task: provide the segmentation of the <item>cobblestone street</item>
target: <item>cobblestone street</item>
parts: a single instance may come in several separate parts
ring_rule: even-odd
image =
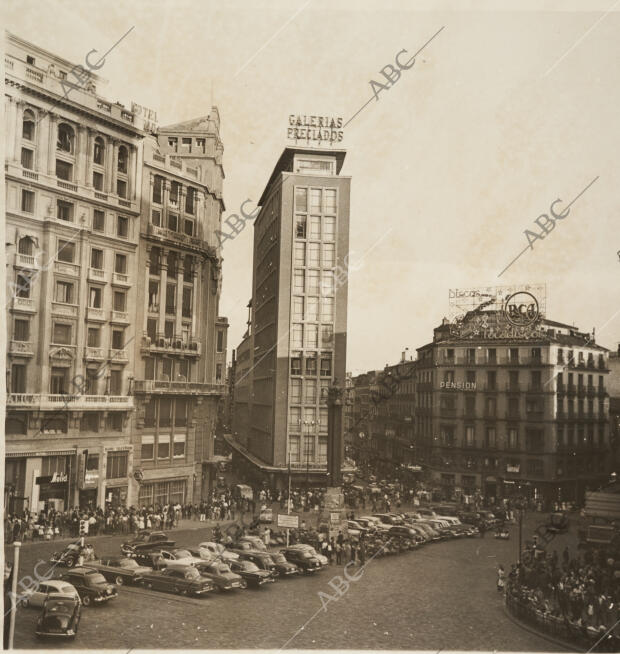
[[[511,541],[499,541],[492,537],[455,540],[428,545],[418,551],[375,559],[366,566],[360,580],[351,583],[347,591],[323,610],[319,592],[336,595],[328,583],[334,575],[344,576],[343,568],[335,565],[315,576],[282,580],[266,588],[224,594],[216,593],[202,599],[192,599],[123,586],[119,592],[119,598],[106,606],[84,609],[78,639],[62,646],[73,648],[144,648],[148,647],[201,648],[263,648],[456,649],[494,649],[500,651],[561,651],[558,647],[514,624],[504,613],[502,599],[495,586],[497,564],[510,565],[516,558],[517,526],[512,526]],[[15,644],[20,648],[42,648],[50,645],[38,641],[33,633],[38,610],[19,608]],[[40,543],[23,546],[20,568],[21,576],[31,572],[35,563],[60,547],[60,543]],[[171,531],[178,544],[194,545],[211,536],[209,529]],[[98,556],[115,555],[124,537],[104,536],[93,539]],[[530,533],[541,515],[529,517],[524,534]]]

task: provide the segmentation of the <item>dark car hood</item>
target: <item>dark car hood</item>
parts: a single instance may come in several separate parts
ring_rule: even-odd
[[[43,617],[41,621],[41,625],[47,629],[68,629],[72,618],[72,614],[55,614],[53,615],[47,615]]]
[[[275,563],[275,566],[277,570],[287,570],[296,569],[297,566],[294,563],[288,562],[284,563]]]

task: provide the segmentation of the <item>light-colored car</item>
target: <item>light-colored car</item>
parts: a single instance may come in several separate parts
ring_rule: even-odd
[[[178,566],[194,565],[203,559],[194,555],[189,550],[178,548],[180,549],[168,550],[162,550],[160,553],[160,565],[163,567]]]
[[[378,531],[388,532],[390,526],[382,522],[378,517],[374,516],[362,516],[361,519],[372,523]]]
[[[328,564],[328,558],[324,555],[317,552],[314,547],[308,544],[298,543],[289,547],[289,549],[298,549],[307,551],[320,562],[321,566],[326,567]]]
[[[79,602],[79,595],[75,587],[64,580],[51,580],[43,581],[35,587],[28,589],[21,594],[20,599],[21,605],[25,607],[31,606],[36,607],[42,607],[50,594],[59,594],[78,598]]]
[[[198,545],[198,549],[202,558],[207,560],[215,558],[219,558],[225,561],[238,560],[240,556],[236,553],[226,549],[223,544],[214,542],[203,542]]]

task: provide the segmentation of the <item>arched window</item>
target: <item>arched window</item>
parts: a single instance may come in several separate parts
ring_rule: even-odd
[[[128,165],[128,149],[124,146],[120,146],[118,150],[118,158],[117,171],[123,173],[127,173]]]
[[[59,125],[58,132],[57,149],[72,154],[74,153],[74,148],[75,134],[73,128],[64,123]]]
[[[33,241],[30,237],[26,236],[20,239],[18,245],[18,253],[21,254],[31,256],[33,255],[33,248],[34,246]]]
[[[93,161],[95,164],[102,165],[104,164],[105,148],[105,144],[103,138],[97,137],[94,144],[94,152]]]
[[[34,140],[35,132],[35,118],[34,113],[30,110],[25,110],[23,115],[22,130],[22,137],[27,140],[32,141]]]

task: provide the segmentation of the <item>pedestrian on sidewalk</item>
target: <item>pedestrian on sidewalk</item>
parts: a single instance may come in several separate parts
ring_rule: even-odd
[[[486,525],[485,524],[482,520],[479,526],[480,537],[483,538],[484,538],[486,529]]]
[[[497,574],[497,589],[499,592],[503,592],[505,584],[505,572],[504,568],[502,564],[501,563],[498,567]]]

